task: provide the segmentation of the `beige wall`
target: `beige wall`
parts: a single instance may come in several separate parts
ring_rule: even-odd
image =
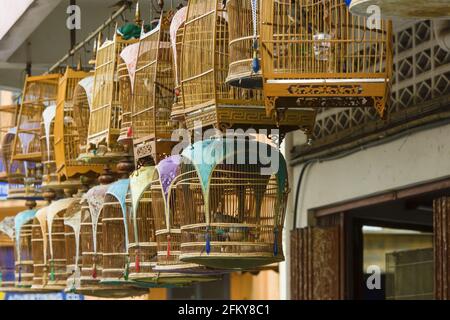
[[[231,283],[230,290],[230,294],[231,300],[277,300],[280,298],[279,289],[279,273],[269,270],[260,272],[258,275],[253,275],[249,273],[232,273],[230,279]]]

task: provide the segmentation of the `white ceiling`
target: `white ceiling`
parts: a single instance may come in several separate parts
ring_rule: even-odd
[[[70,3],[70,0],[34,0],[33,3],[0,41],[0,87],[7,88],[21,88],[25,74],[27,58],[27,43],[29,43],[29,56],[32,63],[32,74],[38,74],[44,72],[52,65],[66,54],[70,48],[70,32],[66,26],[67,15],[66,10]],[[76,4],[81,7],[81,30],[77,30],[77,43],[84,39],[99,26],[118,8],[113,6],[120,0],[77,0]],[[156,4],[156,0],[140,0],[142,18],[146,21],[150,20],[151,10],[151,1]],[[92,44],[84,49],[81,55],[84,61],[90,59]],[[181,3],[187,3],[183,0],[165,0],[166,9],[172,6],[176,6]],[[124,14],[124,20],[134,20],[134,10],[127,10]],[[0,11],[5,9],[4,4],[0,2]],[[79,59],[75,57],[74,64]],[[120,24],[123,19],[118,19]],[[111,32],[113,27],[106,32]]]

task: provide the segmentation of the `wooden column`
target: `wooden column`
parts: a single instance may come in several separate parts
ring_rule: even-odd
[[[434,249],[435,271],[434,280],[435,278],[435,299],[440,300],[448,300],[450,297],[450,280],[449,263],[450,241],[450,197],[444,197],[439,199],[434,200],[434,215],[433,219],[434,229]]]
[[[336,300],[343,299],[341,287],[343,286],[342,271],[341,273],[342,264],[341,249],[343,244],[340,225],[326,228],[310,227],[296,230],[291,233],[291,298],[294,300]]]

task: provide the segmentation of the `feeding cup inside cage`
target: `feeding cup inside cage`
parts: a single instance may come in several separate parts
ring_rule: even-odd
[[[314,44],[314,52],[316,60],[322,61],[326,61],[329,59],[330,53],[331,43],[329,42],[332,38],[330,34],[324,33],[318,33],[313,36]]]

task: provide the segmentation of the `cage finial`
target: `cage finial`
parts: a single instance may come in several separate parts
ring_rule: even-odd
[[[143,25],[143,22],[141,18],[140,6],[139,2],[139,0],[136,4],[135,21],[136,25],[140,26]]]

